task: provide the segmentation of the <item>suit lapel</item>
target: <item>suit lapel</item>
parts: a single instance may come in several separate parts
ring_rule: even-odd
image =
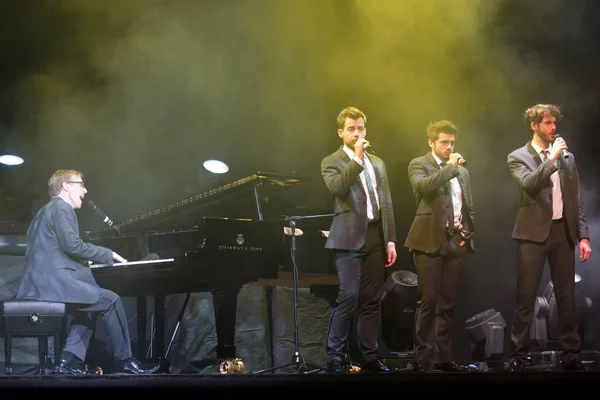
[[[531,141],[529,141],[526,146],[526,148],[527,152],[531,155],[536,165],[537,166],[541,165],[543,161],[542,160],[540,156],[537,152],[533,147],[531,143]]]
[[[375,172],[376,182],[377,186],[379,187],[381,182],[380,181],[380,176],[379,171],[378,164],[374,162],[374,161],[370,156],[365,153],[365,158],[368,158],[368,160],[371,164],[373,166],[374,174]],[[365,164],[365,168],[366,170],[366,166]]]
[[[534,164],[534,166],[530,165],[529,166],[532,170],[533,171],[537,169],[543,162],[540,156],[537,152],[533,147],[531,143],[531,141],[530,141],[526,144],[525,149],[530,156],[532,157]],[[545,186],[551,188],[553,185],[552,181],[550,177],[549,176],[546,180]],[[561,186],[562,184],[562,176],[561,178]],[[560,170],[560,165],[559,168]]]
[[[425,161],[426,161],[430,164],[437,169],[440,169],[440,167],[430,151],[424,157]]]
[[[465,188],[464,179],[461,173],[459,171],[458,179],[460,186],[462,195],[463,203],[464,204],[466,200],[466,195],[465,197],[466,192]]]
[[[565,171],[567,167],[568,163],[569,162],[562,157],[559,157],[557,161],[557,165],[559,172],[559,176],[561,177],[561,181],[562,183],[562,178],[565,174]]]
[[[340,159],[346,163],[349,163],[351,160],[344,150],[343,145],[338,149],[337,154]]]

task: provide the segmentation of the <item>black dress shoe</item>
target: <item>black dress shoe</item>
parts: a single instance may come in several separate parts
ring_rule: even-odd
[[[435,369],[445,372],[467,372],[469,371],[468,367],[464,366],[461,366],[457,364],[453,361],[449,362],[446,362],[438,364]]]
[[[585,365],[582,362],[579,358],[576,358],[566,363],[562,362],[564,370],[567,371],[589,371],[589,368]]]
[[[386,366],[383,362],[378,359],[369,362],[365,364],[361,367],[361,372],[374,373],[389,373],[391,372],[390,368]]]
[[[326,367],[325,372],[330,373],[344,373],[344,368],[343,364],[341,360],[335,359],[327,363]]]
[[[75,358],[73,358],[70,362],[60,358],[60,360],[53,370],[53,373],[60,374],[82,375],[86,375],[87,371],[82,361]]]
[[[134,358],[128,358],[128,359],[117,361],[115,361],[113,369],[113,374],[151,374],[155,372],[159,369],[160,365],[153,363],[146,364],[142,364]]]

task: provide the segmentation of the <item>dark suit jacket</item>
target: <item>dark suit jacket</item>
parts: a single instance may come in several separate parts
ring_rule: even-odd
[[[589,238],[588,225],[582,202],[578,172],[573,155],[566,159],[561,156],[558,160],[558,169],[550,159],[542,160],[529,141],[526,145],[510,153],[507,158],[510,173],[516,182],[520,192],[520,205],[512,235],[514,239],[542,242],[546,240],[550,233],[553,212],[552,205],[552,183],[550,178],[551,174],[559,170],[563,202],[563,216],[566,220],[571,239],[575,245],[581,238]]]
[[[58,196],[54,196],[49,202],[40,209],[28,228],[27,235],[26,264],[16,298],[73,303],[90,304],[95,303],[100,296],[99,287],[96,282],[89,267],[88,260],[105,264],[112,263],[112,250],[84,242],[80,239],[78,221],[74,208]]]
[[[324,158],[321,163],[321,173],[327,187],[333,195],[334,209],[334,216],[325,248],[346,249],[360,249],[365,241],[368,227],[367,206],[367,195],[364,190],[359,175],[365,169],[355,161],[350,159],[341,146],[337,151]],[[375,170],[381,213],[381,219],[385,243],[392,241],[396,243],[396,229],[392,201],[385,164],[379,157],[369,154]]]
[[[465,230],[472,234],[474,230],[474,213],[469,174],[466,168],[460,166],[454,167],[451,163],[440,169],[432,154],[429,152],[425,155],[411,160],[408,167],[408,175],[416,200],[416,214],[405,242],[405,247],[414,250],[433,253],[439,250],[447,231],[446,227],[450,211],[448,207],[449,200],[443,185],[454,177],[458,177],[462,190],[463,203],[462,216],[462,223]],[[474,252],[474,243],[472,239],[466,240],[469,251]]]

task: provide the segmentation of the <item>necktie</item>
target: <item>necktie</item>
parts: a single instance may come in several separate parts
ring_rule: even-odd
[[[559,171],[553,173],[550,177],[551,184],[552,188],[552,197],[553,219],[557,219],[562,218],[563,214],[564,207],[562,198],[562,194],[561,179],[559,175],[564,175],[564,170],[558,164]],[[542,161],[544,161],[549,158],[550,150],[544,150],[540,153]]]
[[[366,183],[368,194],[373,210],[374,219],[377,220],[379,216],[379,207],[377,201],[377,196],[376,198],[374,187],[371,179],[370,174],[365,164],[364,173],[365,183]]]
[[[544,150],[541,152],[542,156],[542,161],[544,161],[549,157],[549,153],[550,153],[548,150]]]
[[[454,208],[452,198],[452,188],[450,180],[449,180],[444,183],[444,188],[447,196],[448,206],[448,218],[447,227],[450,231],[454,229]],[[445,162],[441,162],[440,165],[441,168],[445,167],[448,164]]]

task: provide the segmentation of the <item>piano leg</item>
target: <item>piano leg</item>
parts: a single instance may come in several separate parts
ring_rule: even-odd
[[[217,339],[217,359],[231,359],[236,357],[235,338],[237,303],[238,294],[245,282],[229,283],[220,285],[220,288],[211,290],[213,298]],[[168,357],[173,339],[173,337],[165,353],[165,318],[164,311],[166,294],[156,293],[154,297],[154,330],[150,357],[164,363]],[[146,312],[147,300],[145,295],[136,297],[138,339],[136,357],[140,360],[146,359]],[[188,293],[178,319],[178,323],[182,319],[189,297]],[[178,332],[176,328],[174,335]]]
[[[187,292],[184,302],[182,306],[176,322],[176,325],[167,348],[165,354],[164,358],[167,359],[170,353],[171,348],[179,330],[179,328],[183,319],[183,317],[190,299],[191,293]]]
[[[236,358],[235,337],[237,302],[238,294],[244,283],[228,283],[217,289],[211,291],[213,296],[215,315],[215,321],[217,337],[217,360]]]
[[[155,323],[155,336],[154,345],[155,353],[152,354],[150,358],[154,361],[159,363],[160,367],[158,371],[160,373],[170,373],[170,365],[167,359],[167,355],[165,352],[165,308],[166,294],[161,293],[157,293],[154,298],[155,304],[154,303]]]
[[[164,310],[166,295],[158,292],[154,297],[154,315],[153,332],[151,333],[150,352],[149,357],[145,356],[148,354],[146,341],[147,333],[147,299],[146,295],[140,295],[136,297],[137,321],[137,346],[134,352],[134,356],[141,361],[147,358],[154,359],[162,362],[164,353],[165,329],[165,321]]]
[[[142,360],[145,358],[146,350],[146,310],[147,304],[146,295],[140,295],[136,297],[137,324],[137,348],[135,351],[135,356],[138,360]]]
[[[156,351],[156,355],[152,358],[163,360],[165,353],[164,349],[165,339],[165,313],[164,315],[166,295],[162,294],[157,294],[155,297],[155,330],[156,334],[154,343],[154,347]]]
[[[169,373],[170,366],[165,357],[163,357],[164,353],[165,329],[165,315],[164,310],[166,294],[157,292],[154,296],[154,305],[153,309],[154,317],[154,322],[152,328],[149,352],[149,356],[147,356],[148,352],[146,345],[146,331],[147,315],[146,311],[147,303],[147,299],[146,295],[141,295],[137,296],[137,311],[138,319],[137,323],[138,335],[138,341],[136,350],[134,356],[142,362],[147,359],[160,363],[159,373]]]

